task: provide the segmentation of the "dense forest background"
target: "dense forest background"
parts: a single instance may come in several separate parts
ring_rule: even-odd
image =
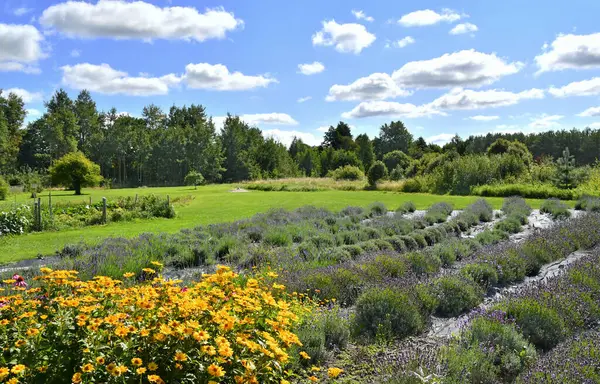
[[[55,161],[68,153],[79,151],[99,165],[106,184],[117,187],[182,185],[189,171],[200,172],[207,182],[235,182],[245,180],[303,176],[318,177],[327,176],[331,171],[347,165],[355,166],[366,172],[376,160],[383,160],[390,172],[396,170],[395,178],[413,177],[432,170],[435,166],[462,156],[489,154],[490,146],[500,139],[523,143],[529,153],[520,157],[524,164],[550,162],[560,158],[567,146],[577,166],[593,165],[600,156],[600,130],[577,129],[527,134],[491,134],[464,139],[458,136],[442,147],[428,143],[421,137],[415,138],[401,121],[393,121],[380,127],[379,135],[371,140],[365,133],[354,137],[348,124],[340,122],[326,131],[321,145],[312,147],[295,138],[289,148],[272,138],[264,137],[260,129],[249,125],[236,116],[227,115],[222,130],[218,130],[202,105],[172,106],[167,112],[152,104],[144,107],[140,118],[118,113],[115,107],[107,112],[99,111],[89,92],[84,90],[73,101],[63,89],[55,92],[45,104],[45,114],[23,127],[26,116],[23,100],[14,94],[0,94],[0,173],[12,184],[22,184],[24,175],[44,175]],[[507,152],[508,147],[498,153]]]

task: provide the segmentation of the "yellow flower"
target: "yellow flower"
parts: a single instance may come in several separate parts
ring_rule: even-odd
[[[148,364],[148,368],[150,371],[154,371],[158,369],[158,365],[156,363],[152,362]]]
[[[211,376],[216,377],[221,377],[225,375],[225,373],[223,369],[219,366],[213,363],[207,369],[207,371]]]
[[[26,331],[26,335],[30,337],[39,334],[39,329],[35,328],[30,328]]]
[[[307,360],[311,358],[306,352],[302,351],[299,353],[302,358],[307,359]]]
[[[277,278],[278,276],[278,274],[274,272],[271,272],[267,273],[268,276],[272,278]]]
[[[7,382],[7,384],[18,384],[19,382],[19,380],[18,379],[13,377],[14,378],[9,379]]]
[[[156,261],[152,261],[151,264],[158,267],[162,267],[164,265],[161,263]]]
[[[47,371],[48,367],[49,366],[44,365],[46,366],[41,366],[36,369],[41,373],[45,373]],[[1,380],[1,376],[0,378]]]
[[[101,365],[104,365],[105,361],[105,358],[101,356],[97,357],[96,358],[96,362]]]
[[[28,343],[24,340],[18,340],[15,342],[15,346],[19,348],[20,347]]]
[[[120,365],[115,368],[115,371],[119,372],[121,374],[125,373],[129,370],[128,369],[126,366]]]
[[[308,379],[313,382],[318,382],[319,380],[318,378],[314,376],[310,376]]]
[[[53,270],[51,268],[45,267],[41,267],[40,270],[40,272],[44,274],[48,274],[52,272]]]
[[[136,273],[130,272],[126,272],[128,273],[124,273],[123,276],[125,278],[130,278],[136,275],[134,274]]]
[[[329,378],[333,378],[334,379],[344,372],[343,369],[338,368],[334,367],[332,367],[328,369],[328,374]]]
[[[321,371],[321,368],[320,367],[312,366],[311,369],[311,371],[316,372]]]
[[[144,374],[146,372],[146,368],[142,367],[138,368],[137,367],[136,372],[139,376],[140,375]]]
[[[81,383],[82,379],[81,378],[81,373],[77,372],[72,377],[72,383]]]
[[[148,274],[154,274],[157,272],[153,269],[149,268],[143,268],[142,271]]]
[[[179,352],[178,351],[175,355],[174,360],[179,362],[186,361],[187,361],[188,357],[185,353]]]
[[[10,371],[9,368],[5,367],[0,367],[0,380],[4,379],[5,377],[9,375]]]
[[[16,375],[21,373],[22,372],[26,369],[26,366],[22,364],[19,364],[12,367],[11,372]]]
[[[153,382],[157,383],[161,381],[162,379],[157,375],[148,375],[148,380],[149,382]]]
[[[140,367],[143,363],[141,358],[132,358],[131,361],[132,365],[136,366]]]
[[[280,384],[290,384],[290,382],[284,379],[281,379],[280,382]]]
[[[86,373],[91,372],[94,370],[94,366],[92,364],[88,363],[83,366],[82,367],[82,371]]]

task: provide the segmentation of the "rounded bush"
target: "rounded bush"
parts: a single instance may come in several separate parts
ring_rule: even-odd
[[[415,212],[416,210],[416,205],[411,201],[406,201],[408,202],[404,202],[401,206],[396,209],[396,212],[402,214]]]
[[[359,180],[363,179],[365,175],[361,169],[355,166],[349,165],[345,165],[345,166],[338,168],[331,172],[331,177],[335,180]]]
[[[533,344],[538,348],[545,350],[551,349],[563,340],[566,336],[567,330],[563,321],[556,311],[533,299],[522,299],[518,300],[512,300],[508,302],[506,310],[508,316],[514,318],[521,331],[529,340]]]
[[[371,167],[368,172],[368,181],[370,186],[375,187],[378,181],[386,177],[388,173],[388,171],[384,163],[380,161],[375,161]]]
[[[437,309],[437,313],[442,316],[451,317],[457,316],[477,306],[483,300],[483,293],[480,287],[475,284],[472,280],[463,277],[451,276],[438,278],[435,283],[436,291],[438,292],[439,302]]]
[[[394,338],[402,338],[407,336],[416,334],[423,329],[424,323],[419,311],[419,307],[411,300],[407,294],[401,291],[389,288],[373,288],[363,293],[358,299],[356,303],[356,314],[353,320],[352,325],[353,332],[358,336],[364,336],[372,338],[383,332],[388,335]]]
[[[412,193],[425,192],[422,184],[420,180],[415,178],[410,178],[412,179],[406,179],[403,183],[401,187],[401,191],[403,192]]]
[[[495,269],[494,266],[488,263],[478,263],[474,264],[468,264],[464,266],[461,270],[462,275],[469,278],[479,285],[483,289],[486,291],[490,288],[494,286],[498,283],[498,274]]]
[[[387,210],[386,205],[380,202],[374,202],[369,206],[368,211],[369,211],[371,216],[381,216],[386,214]]]

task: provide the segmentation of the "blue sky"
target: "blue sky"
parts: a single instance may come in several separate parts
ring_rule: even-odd
[[[321,141],[323,127],[345,120],[354,127],[353,132],[375,136],[381,123],[402,119],[413,134],[441,144],[455,133],[465,136],[490,132],[531,132],[565,128],[600,127],[600,29],[597,22],[600,2],[592,0],[552,1],[456,1],[277,1],[273,0],[235,1],[148,0],[135,2],[118,0],[70,1],[3,0],[0,6],[0,87],[24,94],[32,120],[56,88],[64,87],[74,98],[82,88],[89,88],[101,111],[112,107],[139,116],[143,107],[153,102],[167,111],[170,105],[203,104],[218,123],[227,112],[238,114],[287,144],[295,134],[313,145]]]

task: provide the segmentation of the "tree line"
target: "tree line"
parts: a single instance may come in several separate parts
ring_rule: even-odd
[[[546,157],[559,158],[568,146],[580,165],[593,163],[600,155],[600,130],[584,130],[556,131],[532,134],[489,134],[485,136],[472,136],[464,140],[457,135],[443,147],[428,143],[421,137],[415,139],[401,121],[393,121],[380,127],[379,135],[371,140],[365,133],[354,137],[348,124],[340,122],[326,131],[320,146],[309,146],[296,137],[288,148],[273,138],[264,136],[259,128],[251,126],[237,116],[228,115],[221,130],[217,130],[212,119],[202,105],[172,106],[167,112],[152,104],[144,107],[140,118],[121,113],[114,108],[107,112],[99,111],[89,92],[84,89],[74,100],[61,88],[45,104],[43,116],[23,126],[27,113],[22,99],[14,94],[0,94],[0,172],[14,184],[19,182],[19,175],[32,172],[43,174],[60,158],[70,153],[80,152],[99,166],[104,180],[115,186],[149,186],[182,185],[187,175],[197,173],[208,182],[234,182],[253,179],[305,176],[322,177],[341,167],[354,165],[367,173],[376,160],[383,161],[390,172],[396,169],[405,170],[410,162],[429,154],[457,153],[461,155],[485,153],[492,144],[500,139],[522,142],[536,158]]]

